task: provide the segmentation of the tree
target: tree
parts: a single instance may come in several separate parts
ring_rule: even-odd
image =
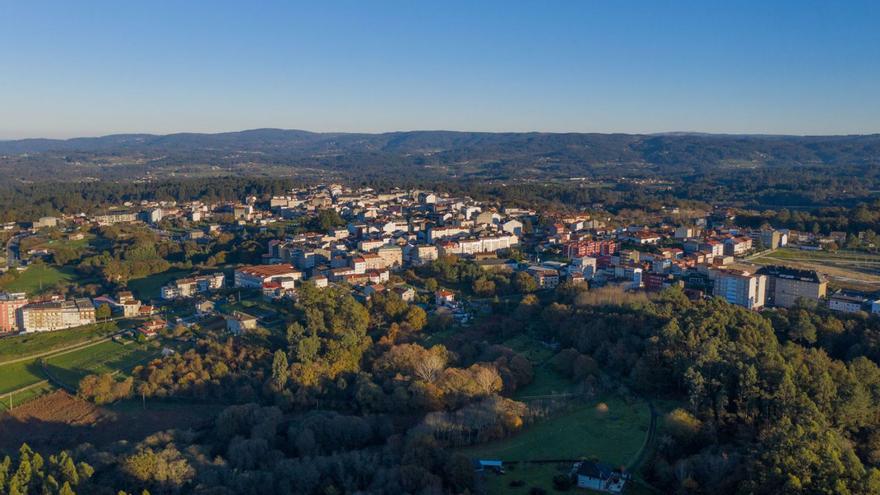
[[[514,277],[514,285],[520,293],[524,293],[534,292],[537,288],[537,283],[533,277],[526,272],[522,271],[516,273]]]
[[[406,322],[412,329],[417,331],[423,329],[427,323],[427,314],[421,307],[415,306],[410,306],[406,313],[405,320]]]
[[[285,352],[279,349],[275,351],[272,364],[271,385],[274,391],[279,391],[283,390],[288,380],[289,374],[287,357]]]
[[[95,315],[96,319],[101,320],[105,320],[111,317],[112,311],[110,307],[107,303],[102,303],[95,311]]]

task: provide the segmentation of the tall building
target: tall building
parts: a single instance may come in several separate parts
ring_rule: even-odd
[[[780,266],[764,266],[756,273],[768,276],[767,301],[768,305],[788,308],[793,306],[799,298],[815,301],[825,297],[827,293],[827,280],[815,271],[811,270],[801,270]]]
[[[28,303],[27,296],[23,293],[0,293],[0,333],[16,332],[21,330],[21,325],[19,317],[19,309]]]
[[[713,270],[714,282],[713,294],[726,300],[730,303],[752,309],[758,309],[764,306],[766,300],[767,276],[755,274],[739,270]]]

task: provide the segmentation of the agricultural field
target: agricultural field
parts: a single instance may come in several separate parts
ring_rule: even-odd
[[[6,291],[13,292],[24,292],[30,295],[37,295],[49,290],[59,283],[69,283],[77,280],[77,275],[72,267],[57,267],[38,263],[32,265],[18,275],[14,280],[3,285],[1,288]]]
[[[26,334],[0,338],[0,365],[14,359],[43,353],[87,342],[91,340],[107,336],[119,330],[120,326],[125,326],[125,320],[117,320],[52,332],[45,332]]]
[[[0,394],[4,394],[33,384],[41,381],[46,378],[42,373],[36,359],[33,360],[10,364],[0,366]]]
[[[842,288],[848,289],[874,291],[880,288],[880,255],[849,251],[830,252],[826,251],[809,251],[786,247],[774,250],[749,259],[750,262],[759,265],[781,265],[801,269],[814,270],[827,276],[831,285]]]
[[[159,355],[161,347],[132,341],[125,345],[114,341],[108,341],[80,350],[51,357],[45,359],[46,370],[56,379],[70,389],[76,389],[81,379],[87,375],[91,374],[112,373],[118,371],[126,372],[137,366]]]

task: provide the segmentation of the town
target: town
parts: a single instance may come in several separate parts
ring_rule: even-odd
[[[182,274],[139,301],[122,285],[114,294],[66,299],[56,294],[0,293],[0,333],[51,331],[96,323],[96,310],[107,305],[111,316],[146,317],[164,312],[171,301],[190,300],[199,316],[212,313],[213,304],[234,288],[259,293],[266,301],[295,300],[298,288],[307,283],[319,288],[341,284],[362,301],[377,293],[393,291],[409,302],[420,292],[426,309],[449,312],[457,321],[467,322],[481,306],[476,302],[496,296],[495,276],[509,277],[509,285],[543,291],[564,284],[587,284],[592,288],[618,284],[628,290],[654,292],[676,285],[692,298],[717,297],[754,311],[766,307],[792,307],[800,299],[827,304],[833,311],[879,313],[880,303],[872,293],[845,291],[829,293],[826,276],[815,271],[749,262],[757,255],[785,247],[814,252],[845,241],[845,232],[822,236],[785,229],[745,229],[737,226],[735,215],[727,208],[697,213],[683,223],[675,209],[652,225],[623,225],[607,213],[550,214],[423,191],[349,189],[337,184],[292,190],[286,195],[260,200],[252,195],[240,204],[164,203],[120,205],[100,214],[42,218],[3,225],[11,233],[5,269],[24,275],[33,263],[53,259],[51,247],[18,253],[22,241],[50,230],[70,240],[81,240],[90,230],[109,225],[142,224],[170,241],[202,243],[223,232],[245,239],[276,224],[308,226],[307,218],[326,223],[324,231],[301,228],[269,241],[259,263],[203,273]],[[407,283],[407,271],[443,258],[467,260],[487,273],[464,290],[439,286],[429,295]],[[224,315],[234,325],[243,318],[257,321],[242,311]],[[171,232],[160,227],[161,222],[174,221],[178,228]]]

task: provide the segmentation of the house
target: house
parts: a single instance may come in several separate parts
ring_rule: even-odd
[[[257,318],[251,315],[239,311],[235,311],[230,315],[224,315],[227,330],[234,335],[240,335],[246,331],[256,329],[257,325]]]
[[[158,332],[163,329],[167,326],[167,322],[160,318],[154,318],[144,323],[137,328],[137,332],[141,335],[148,339],[154,338],[158,336]]]
[[[117,295],[118,306],[120,306],[122,310],[122,315],[125,317],[136,317],[139,313],[141,305],[140,301],[135,299],[131,291],[119,291]]]
[[[197,301],[194,305],[197,315],[206,315],[214,313],[215,305],[214,301],[206,299],[206,300]]]
[[[624,487],[628,476],[606,464],[598,462],[586,461],[575,463],[572,474],[577,477],[577,487],[612,493],[621,493]]]
[[[455,295],[453,291],[442,289],[435,292],[435,303],[437,306],[452,305],[455,303]]]
[[[392,289],[393,292],[397,293],[401,300],[408,302],[412,302],[415,298],[416,292],[412,287],[406,286],[397,286]]]

